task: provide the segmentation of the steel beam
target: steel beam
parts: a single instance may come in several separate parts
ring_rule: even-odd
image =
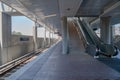
[[[111,11],[115,9],[120,6],[120,1],[118,1],[118,2],[114,4],[108,8],[104,10],[104,12],[99,16],[101,17],[105,15]]]
[[[97,18],[91,22],[90,21],[90,25],[91,25],[100,21],[100,17],[101,17],[108,13],[114,9],[120,6],[120,1],[118,1],[118,2],[114,4],[108,8],[104,10],[102,14]]]

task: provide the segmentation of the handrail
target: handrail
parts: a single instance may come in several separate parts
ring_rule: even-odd
[[[88,22],[83,19],[82,22],[83,23],[87,26],[89,26],[85,29],[87,29],[93,34],[97,41],[97,42],[102,43],[104,42],[97,36],[97,33],[96,35],[94,31],[91,30],[93,29],[90,29],[90,25],[87,23]]]

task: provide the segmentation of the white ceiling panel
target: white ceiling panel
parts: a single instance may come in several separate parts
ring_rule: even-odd
[[[60,22],[60,18],[59,9],[58,0],[0,0],[3,2],[8,5],[12,7],[26,16],[31,19],[35,21],[36,20],[38,20],[36,21],[42,25],[42,26],[47,25],[45,26],[50,27],[49,25],[52,25],[51,28],[54,26],[55,29],[59,29],[57,30],[60,31],[60,26],[61,26]]]
[[[35,20],[43,26],[45,25],[49,27],[49,28],[53,28],[53,26],[55,30],[56,28],[60,33],[61,31],[61,17],[63,16],[67,16],[71,17],[76,16],[86,16],[84,17],[91,16],[97,16],[95,15],[99,16],[103,11],[104,7],[107,7],[105,6],[110,4],[109,3],[117,2],[120,0],[0,0],[3,2],[15,9],[29,18],[35,21]],[[112,12],[112,14],[116,12],[118,15],[118,13],[120,9],[118,7],[118,9]],[[49,26],[52,25],[51,27]]]
[[[78,11],[79,8],[83,0],[59,0],[59,2],[60,12],[61,16],[75,16],[77,11]]]

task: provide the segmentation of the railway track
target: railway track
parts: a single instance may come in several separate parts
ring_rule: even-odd
[[[5,64],[1,66],[0,67],[0,80],[5,80],[6,77],[8,77],[22,67],[26,64],[33,60],[35,58],[44,50],[46,49],[39,49],[39,50],[35,52],[36,51],[34,51],[23,56],[19,58]]]

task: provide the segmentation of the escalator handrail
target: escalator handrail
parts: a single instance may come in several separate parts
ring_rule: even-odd
[[[102,41],[101,40],[90,28],[85,22],[84,26],[87,30],[88,32],[89,30],[89,32],[92,36],[91,37],[96,40],[98,41],[94,43],[96,43],[96,47],[100,49],[101,52],[104,52],[102,54],[106,56],[113,56],[117,55],[114,48],[114,45],[106,44]],[[82,24],[83,23],[86,21],[83,20],[82,22],[79,17],[79,22],[80,20]],[[112,52],[109,52],[108,48],[109,46],[111,51],[112,49]],[[85,26],[85,24],[86,24],[86,25]],[[87,27],[88,28],[86,28],[86,27]]]
[[[95,32],[91,31],[90,27],[90,26],[84,19],[83,22],[87,25],[85,26],[89,26],[87,28],[90,30],[94,36],[94,38],[95,36],[98,41],[103,43],[103,41],[99,38]]]
[[[85,25],[83,23],[79,18],[78,21],[79,25],[81,25],[81,27],[85,29],[84,33],[88,33],[87,34],[92,42],[92,44],[96,45],[96,44],[92,36],[89,34],[88,29],[86,29]],[[86,36],[86,38],[87,38],[87,37]]]

